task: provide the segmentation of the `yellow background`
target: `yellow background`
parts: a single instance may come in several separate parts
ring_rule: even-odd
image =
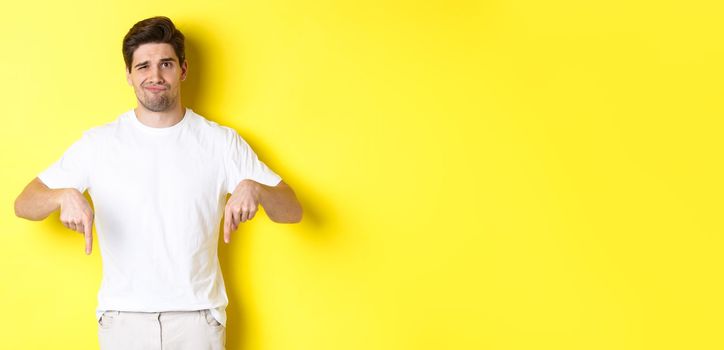
[[[263,214],[240,227],[230,245],[219,244],[229,295],[228,349],[724,349],[723,242],[722,100],[724,71],[724,8],[716,1],[295,1],[183,1],[127,1],[13,2],[4,4],[0,20],[1,177],[0,186],[0,349],[96,349],[95,306],[102,268],[96,239],[92,256],[84,256],[82,236],[64,228],[55,214],[38,223],[14,217],[12,203],[23,187],[90,127],[109,122],[135,105],[133,90],[125,83],[120,41],[134,22],[155,15],[169,15],[187,36],[190,79],[183,86],[185,103],[203,116],[238,130],[265,162],[295,189],[306,211],[302,224],[276,225]]]

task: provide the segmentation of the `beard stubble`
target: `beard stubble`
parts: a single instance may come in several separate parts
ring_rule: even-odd
[[[175,104],[177,97],[176,95],[170,95],[170,90],[166,90],[166,92],[162,94],[156,95],[149,93],[144,90],[142,90],[141,96],[137,96],[140,103],[147,109],[153,112],[161,112],[165,111],[169,109]]]

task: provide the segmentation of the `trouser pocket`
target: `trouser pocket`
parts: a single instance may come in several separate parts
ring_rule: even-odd
[[[202,313],[205,318],[208,325],[218,328],[223,327],[221,323],[216,320],[208,309],[204,309],[203,311],[202,309]]]
[[[119,313],[119,311],[115,311],[111,310],[112,311],[104,311],[100,318],[99,317],[98,323],[99,327],[103,329],[107,329],[111,327],[114,321],[114,319],[118,317]]]

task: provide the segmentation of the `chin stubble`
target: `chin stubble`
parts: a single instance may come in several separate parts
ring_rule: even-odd
[[[165,94],[157,97],[158,98],[149,98],[149,96],[144,93],[142,98],[138,99],[141,104],[147,109],[154,112],[162,112],[167,110],[173,106],[176,100],[175,95],[171,98]]]

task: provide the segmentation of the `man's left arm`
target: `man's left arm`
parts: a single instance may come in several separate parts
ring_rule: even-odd
[[[224,239],[227,244],[230,240],[230,234],[237,229],[239,224],[248,220],[252,219],[258,210],[258,206],[261,205],[270,219],[274,222],[279,223],[297,223],[301,221],[302,217],[302,208],[292,188],[283,181],[281,181],[275,186],[268,186],[249,179],[244,179],[237,185],[227,203],[225,208],[224,231]]]

